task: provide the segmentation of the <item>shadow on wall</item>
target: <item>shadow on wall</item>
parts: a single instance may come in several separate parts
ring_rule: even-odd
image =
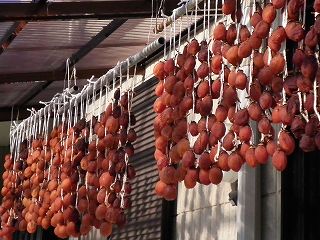
[[[221,240],[225,240],[236,239],[236,207],[231,205],[228,194],[231,190],[231,187],[229,183],[222,183],[218,186],[206,186],[198,184],[194,189],[188,190],[182,185],[180,185],[178,200],[177,231],[177,239],[180,240],[202,239]]]

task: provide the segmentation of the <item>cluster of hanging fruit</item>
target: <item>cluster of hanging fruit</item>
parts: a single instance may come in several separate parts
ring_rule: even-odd
[[[36,118],[16,132],[13,152],[5,157],[4,185],[1,191],[3,198],[0,210],[1,216],[1,227],[0,236],[4,239],[12,239],[13,231],[26,231],[33,234],[39,226],[45,229],[53,226],[55,235],[61,238],[76,237],[88,234],[93,227],[98,228],[103,236],[111,236],[113,223],[122,227],[126,222],[125,210],[131,207],[130,197],[131,187],[130,181],[135,177],[135,169],[127,162],[134,153],[133,143],[137,138],[134,128],[135,118],[131,111],[132,99],[132,91],[121,93],[118,88],[114,93],[113,102],[108,105],[103,113],[87,122],[84,118],[85,114],[81,113],[81,119],[77,121],[77,111],[68,110],[68,119],[63,116],[59,124],[59,117],[54,117],[53,129],[49,132],[50,111],[44,121],[43,128]],[[55,108],[54,115],[58,113]]]
[[[155,187],[156,194],[168,200],[177,198],[177,183],[182,180],[187,188],[193,188],[197,182],[204,185],[220,183],[223,177],[223,171],[239,171],[245,162],[252,167],[267,163],[270,156],[274,168],[281,171],[286,168],[288,155],[292,154],[296,147],[294,139],[299,139],[299,145],[306,153],[320,148],[320,118],[318,102],[319,94],[317,87],[320,82],[319,59],[320,16],[316,16],[314,24],[309,30],[305,29],[306,1],[296,0],[273,0],[262,7],[255,2],[246,23],[238,0],[225,0],[222,9],[226,20],[216,23],[213,29],[211,45],[205,41],[199,42],[194,38],[184,48],[183,53],[156,64],[153,71],[159,82],[155,90],[156,98],[153,110],[158,114],[154,120],[155,154],[160,178]],[[294,46],[292,59],[293,67],[288,74],[286,47],[288,41]],[[260,139],[254,139],[252,125],[255,121]],[[320,6],[320,1],[316,0],[313,7],[318,13]],[[281,128],[277,135],[274,128],[277,124]],[[277,23],[280,18],[283,25]]]

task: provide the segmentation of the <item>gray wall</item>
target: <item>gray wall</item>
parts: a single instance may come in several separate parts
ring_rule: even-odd
[[[212,185],[206,186],[198,184],[194,189],[189,190],[185,188],[183,184],[179,184],[179,188],[177,204],[177,220],[176,239],[181,240],[209,239],[214,240],[236,240],[236,211],[237,207],[231,205],[228,195],[231,190],[231,186],[230,183],[223,182],[217,186]]]
[[[270,161],[268,164],[261,167],[261,240],[271,240],[269,239],[277,240],[281,240],[281,173],[275,170]]]

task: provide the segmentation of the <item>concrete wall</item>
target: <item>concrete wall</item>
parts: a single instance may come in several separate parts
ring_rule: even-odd
[[[261,167],[261,240],[281,240],[281,173],[275,170],[270,161],[267,165]]]
[[[217,186],[205,186],[198,184],[195,189],[190,190],[186,189],[183,185],[179,185],[179,191],[177,203],[177,217],[176,240],[183,240],[205,239],[220,240],[231,240],[242,239],[237,233],[241,226],[246,225],[246,221],[237,221],[237,214],[239,214],[239,206],[232,206],[229,201],[228,193],[232,190],[229,183],[224,182]],[[260,196],[249,206],[242,206],[247,214],[253,211],[252,216],[256,214],[260,222],[257,226],[250,225],[245,226],[245,239],[249,239],[249,235],[256,235],[251,239],[272,240],[281,240],[281,173],[277,172],[270,162],[266,165],[260,167]],[[253,210],[254,204],[261,207],[259,209]],[[253,234],[255,230],[257,233]]]
[[[194,189],[189,190],[185,188],[183,184],[179,184],[179,188],[177,204],[177,221],[176,240],[182,240],[209,239],[214,240],[232,240],[236,239],[236,206],[231,205],[228,195],[231,190],[231,186],[230,183],[222,183],[218,186],[206,186],[198,184]]]

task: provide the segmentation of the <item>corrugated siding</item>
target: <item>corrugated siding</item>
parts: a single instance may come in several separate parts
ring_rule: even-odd
[[[231,187],[229,183],[222,183],[218,186],[206,186],[198,184],[194,189],[189,190],[185,188],[183,184],[179,185],[177,208],[177,221],[176,240],[182,240],[208,239],[213,240],[235,240],[237,235],[236,232],[236,207],[231,205],[228,195],[231,190]]]
[[[23,30],[18,36],[10,45],[8,51],[17,51],[21,49],[28,49],[37,51],[44,50],[49,50],[55,48],[56,50],[70,48],[77,49],[84,45],[94,36],[101,31],[103,27],[107,26],[112,20],[92,20],[82,19],[80,20],[56,21],[49,21],[29,22]]]
[[[133,188],[131,200],[133,204],[131,209],[127,212],[128,222],[124,228],[115,230],[111,238],[114,240],[118,240],[122,239],[129,240],[142,240],[161,239],[161,234],[162,200],[154,194],[154,186],[158,177],[155,161],[153,156],[154,150],[153,121],[155,114],[153,111],[153,104],[155,97],[153,92],[155,87],[156,80],[151,80],[139,86],[136,90],[136,95],[133,102],[133,111],[136,116],[137,122],[135,129],[137,131],[138,139],[134,146],[136,150],[134,157],[130,161],[135,167],[137,175],[133,182]]]

